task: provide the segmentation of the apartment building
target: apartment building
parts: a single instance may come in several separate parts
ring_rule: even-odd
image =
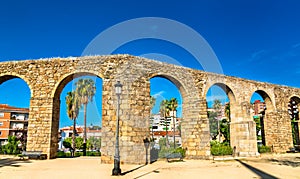
[[[17,136],[18,138],[22,137],[26,138],[27,134],[28,123],[29,109],[27,108],[21,108],[10,106],[7,104],[0,104],[0,144],[3,145],[8,140],[8,136]]]

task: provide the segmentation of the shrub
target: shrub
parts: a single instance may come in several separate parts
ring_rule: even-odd
[[[61,158],[65,157],[65,155],[64,151],[60,151],[58,152],[57,153],[57,158]]]
[[[8,136],[8,142],[7,144],[2,146],[3,153],[6,154],[12,154],[16,155],[20,153],[20,149],[18,148],[18,144],[21,142],[17,140],[16,136]]]
[[[78,157],[83,156],[83,152],[75,152],[75,157]]]
[[[258,152],[261,153],[270,153],[271,151],[271,147],[262,145],[263,146],[258,146]]]
[[[96,151],[87,151],[86,155],[87,153],[87,156],[101,156],[101,153]]]
[[[181,153],[181,154],[183,157],[184,159],[186,150],[180,147],[175,149],[173,148],[169,148],[163,147],[162,149],[161,147],[161,151],[160,149],[158,156],[159,154],[159,158],[166,158],[167,153],[168,154],[175,153]]]
[[[217,141],[211,141],[211,154],[215,156],[226,155],[232,155],[233,151],[234,150],[230,147],[229,143],[225,142],[226,143],[221,143]]]

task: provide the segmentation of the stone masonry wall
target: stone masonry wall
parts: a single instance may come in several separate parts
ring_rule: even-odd
[[[187,149],[187,158],[210,158],[209,131],[209,124],[207,115],[206,94],[210,87],[215,84],[222,87],[228,95],[231,103],[231,145],[236,147],[238,154],[248,156],[256,155],[257,151],[255,131],[255,125],[250,113],[250,99],[254,92],[260,92],[267,104],[265,131],[267,145],[272,146],[275,152],[284,152],[292,146],[291,126],[287,110],[287,104],[291,97],[300,97],[300,89],[276,85],[210,73],[206,72],[127,55],[112,55],[110,56],[76,57],[4,62],[0,62],[0,84],[13,78],[21,78],[28,84],[31,93],[27,150],[43,151],[50,158],[56,158],[60,103],[60,94],[66,84],[74,78],[84,75],[93,75],[102,78],[103,82],[102,105],[102,154],[101,158],[103,163],[112,163],[114,154],[116,119],[116,96],[114,92],[114,85],[119,79],[124,86],[121,97],[120,126],[120,150],[122,163],[134,163],[138,164],[145,163],[146,157],[146,151],[143,140],[149,138],[150,94],[150,79],[154,77],[163,77],[175,84],[181,93],[183,102],[182,141],[183,148]]]

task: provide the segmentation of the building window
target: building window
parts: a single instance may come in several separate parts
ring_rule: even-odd
[[[0,113],[0,117],[4,117],[4,113]]]
[[[0,137],[2,135],[2,131],[0,131]]]
[[[0,126],[3,126],[3,122],[0,122]]]

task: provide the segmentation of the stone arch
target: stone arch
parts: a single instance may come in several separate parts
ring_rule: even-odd
[[[180,92],[181,96],[182,94],[182,98],[187,95],[186,88],[184,87],[184,83],[181,82],[176,78],[167,74],[163,73],[159,73],[157,74],[150,74],[148,80],[148,81],[153,78],[158,77],[166,79],[170,81],[177,87]]]
[[[266,93],[267,90],[260,89],[256,89],[256,90],[252,92],[250,97],[249,102],[250,102],[253,95],[255,93],[259,94],[262,98],[263,99],[266,106],[265,105],[266,108],[262,111],[259,112],[261,113],[257,116],[259,117],[257,122],[259,122],[259,123],[261,127],[261,144],[264,145],[271,146],[272,140],[272,135],[274,131],[274,123],[272,118],[273,118],[275,110],[274,102],[272,101],[271,96],[267,91]],[[255,128],[255,139],[256,143],[258,142],[257,139],[256,126]],[[251,114],[252,119],[251,120],[255,121],[253,114]]]
[[[208,90],[213,86],[215,85],[219,87],[224,90],[224,91],[228,96],[228,98],[234,102],[236,102],[235,95],[233,92],[232,88],[227,84],[219,82],[218,82],[211,84],[206,90],[205,95],[207,95]]]
[[[82,76],[93,76],[98,77],[103,79],[104,78],[103,75],[93,71],[77,71],[79,72],[74,72],[66,74],[63,75],[58,81],[55,85],[53,90],[51,94],[52,99],[53,98],[58,94],[60,94],[63,89],[67,83],[68,83],[73,80],[73,79],[78,78]]]
[[[31,83],[29,81],[25,76],[17,74],[18,73],[10,73],[8,74],[1,74],[0,77],[0,85],[4,82],[5,82],[9,80],[17,78],[21,79],[26,83],[29,88],[30,92],[30,97],[32,97],[33,93],[33,89]]]
[[[263,90],[259,90],[261,89],[254,91],[250,97],[251,98],[252,96],[255,92],[259,94],[263,99],[266,105],[266,112],[271,113],[269,112],[274,112],[275,108],[274,104],[269,94]],[[250,101],[252,99],[248,100]]]
[[[147,81],[154,77],[161,77],[166,79],[173,83],[178,89],[181,95],[182,99],[182,110],[181,133],[182,147],[186,149],[186,157],[192,159],[203,158],[207,158],[210,154],[209,135],[208,131],[209,129],[207,116],[205,111],[206,109],[206,103],[205,99],[201,98],[201,89],[193,82],[196,77],[188,72],[183,71],[182,73],[174,72],[175,73],[169,72],[149,73]],[[191,78],[187,79],[188,74]]]
[[[224,83],[218,82],[211,84],[206,90],[204,94],[205,94],[205,98],[206,98],[208,91],[213,85],[214,87],[214,85],[219,87],[225,92],[229,99],[230,103],[230,115],[231,121],[235,121],[236,115],[237,117],[236,111],[237,113],[237,104],[235,94],[232,89],[233,88],[229,87],[229,85]]]
[[[51,129],[51,134],[50,143],[51,144],[50,151],[50,158],[55,158],[58,146],[58,135],[60,112],[60,96],[62,91],[66,85],[74,79],[84,76],[93,76],[101,78],[101,77],[98,76],[97,73],[91,72],[82,71],[78,72],[75,72],[67,74],[66,74],[60,78],[60,80],[56,83],[55,87],[52,92],[51,96],[53,99],[53,108],[52,112]]]
[[[297,105],[298,104],[300,103],[300,96],[296,95],[291,95],[293,96],[290,96],[289,100],[291,100],[291,99],[296,101]]]

